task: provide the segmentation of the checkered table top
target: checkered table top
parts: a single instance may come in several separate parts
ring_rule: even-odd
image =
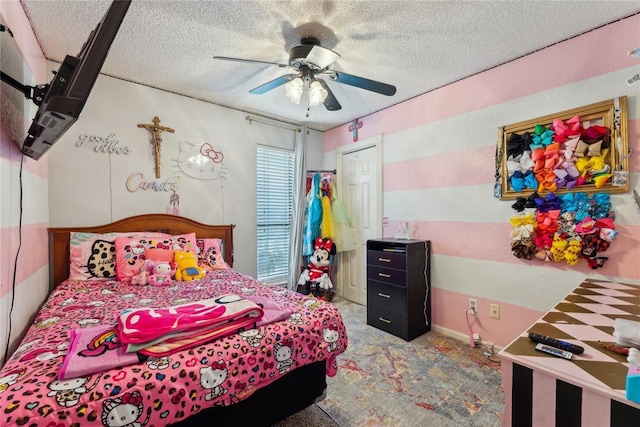
[[[619,318],[640,322],[640,287],[632,285],[591,279],[587,279],[527,330],[501,351],[500,356],[504,359],[533,369],[542,371],[579,386],[610,394],[612,398],[624,399],[628,366],[626,356],[617,354],[599,345],[598,341],[605,343],[616,344],[613,336],[615,319]],[[583,354],[575,355],[571,361],[555,357],[535,350],[535,344],[527,337],[530,332],[555,338],[582,346],[585,350]]]

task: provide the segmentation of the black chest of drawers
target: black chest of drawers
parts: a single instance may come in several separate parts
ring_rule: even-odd
[[[431,330],[430,267],[430,242],[422,240],[375,239],[367,241],[367,324],[409,341]]]

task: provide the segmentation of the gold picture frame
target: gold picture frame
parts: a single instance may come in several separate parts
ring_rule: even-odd
[[[504,126],[498,129],[498,145],[496,153],[496,178],[500,188],[496,188],[495,196],[505,200],[521,197],[527,197],[535,191],[542,197],[551,192],[555,194],[565,194],[571,192],[587,192],[623,193],[630,191],[629,176],[629,162],[627,104],[626,96],[620,97],[516,123]],[[555,119],[566,121],[578,116],[583,128],[594,125],[603,126],[608,129],[608,134],[605,138],[601,148],[607,149],[606,154],[602,156],[605,164],[609,166],[611,177],[605,184],[598,187],[593,183],[586,183],[569,188],[558,188],[553,191],[543,188],[536,189],[527,187],[519,191],[512,186],[511,173],[506,162],[514,159],[508,155],[507,144],[512,134],[521,135],[527,133],[533,136],[536,125],[541,125],[549,129]],[[530,170],[533,174],[533,165]]]

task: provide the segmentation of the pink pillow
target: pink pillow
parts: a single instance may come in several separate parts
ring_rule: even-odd
[[[220,246],[221,246],[222,240],[218,238],[214,238],[210,239],[197,239],[198,261],[199,266],[206,270],[225,269],[229,268],[228,264],[224,261],[223,253]]]
[[[118,237],[148,236],[153,237],[165,237],[170,235],[162,233],[137,232],[119,233],[114,232],[110,233],[98,233],[70,232],[70,280],[95,280],[112,279],[116,277],[116,253],[114,241]]]
[[[131,238],[123,237],[115,239],[116,267],[116,276],[118,280],[125,282],[130,282],[131,278],[139,273],[144,264],[146,258],[145,251],[148,249],[155,248],[165,250],[175,250],[188,251],[197,254],[195,233],[179,235],[155,238],[135,237]]]
[[[145,250],[145,259],[157,261],[168,262],[172,262],[174,259],[174,250],[172,249],[149,248]]]

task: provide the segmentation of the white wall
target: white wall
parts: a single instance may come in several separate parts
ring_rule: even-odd
[[[80,118],[49,152],[49,197],[50,223],[51,227],[92,225],[108,223],[128,216],[147,213],[164,213],[169,203],[170,191],[139,190],[131,193],[127,188],[127,179],[133,174],[142,173],[146,182],[177,183],[182,215],[209,224],[235,224],[234,235],[235,251],[234,266],[239,272],[256,276],[256,201],[255,186],[256,144],[262,144],[292,149],[296,137],[302,137],[300,133],[272,126],[245,120],[246,113],[210,104],[106,76],[100,76]],[[213,180],[196,179],[181,173],[175,165],[183,141],[200,146],[206,142],[219,149],[224,155],[221,178]],[[136,126],[140,123],[150,124],[154,116],[159,116],[161,125],[174,129],[176,133],[162,132],[162,165],[161,178],[155,178],[155,164],[150,149],[149,132]],[[106,137],[114,133],[114,139],[131,150],[130,154],[108,154],[95,152],[88,143],[79,148],[76,143],[82,135]],[[321,136],[311,130],[304,145],[312,152],[321,153]],[[315,155],[308,159],[308,165],[315,165]],[[321,155],[317,155],[317,167],[322,163]],[[134,184],[140,183],[140,179],[136,178]]]

